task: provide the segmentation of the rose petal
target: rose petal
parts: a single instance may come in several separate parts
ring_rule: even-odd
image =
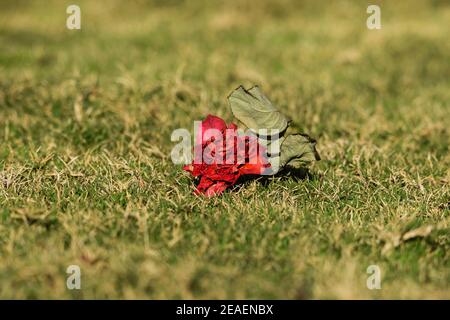
[[[266,154],[266,149],[259,144],[255,136],[242,136],[237,135],[237,124],[231,123],[227,126],[225,122],[219,117],[208,115],[202,123],[198,138],[202,137],[197,145],[196,155],[200,157],[199,159],[206,158],[211,161],[205,163],[201,161],[195,161],[190,165],[183,166],[183,169],[189,172],[194,176],[199,176],[200,180],[195,192],[197,194],[204,194],[209,197],[220,194],[229,187],[234,185],[241,175],[250,174],[262,174],[265,169],[270,167]],[[215,129],[221,132],[221,137],[211,137],[208,141],[204,141],[204,132],[209,129]],[[230,163],[224,162],[231,159]]]
[[[208,115],[206,119],[202,122],[202,127],[203,131],[207,130],[208,129],[216,129],[222,132],[226,130],[227,126],[224,120],[216,116],[210,115]]]
[[[200,128],[198,128],[198,130],[195,143],[198,144],[202,144],[206,142],[204,138],[206,131],[210,129],[214,129],[218,130],[223,133],[226,129],[227,128],[226,124],[224,120],[218,117],[212,115],[208,115],[202,122]]]
[[[224,191],[228,188],[228,184],[222,181],[219,181],[211,186],[206,190],[205,195],[209,197],[221,194]]]

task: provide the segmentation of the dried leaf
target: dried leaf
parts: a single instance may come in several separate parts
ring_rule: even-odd
[[[233,115],[246,126],[253,131],[256,132],[261,129],[273,130],[277,130],[280,134],[286,130],[288,126],[288,121],[286,117],[276,109],[268,99],[263,95],[258,86],[252,87],[251,89],[247,90],[240,86],[229,95],[228,99]]]
[[[316,160],[320,160],[320,157],[315,147],[316,141],[305,134],[294,134],[286,137],[286,138],[281,145],[280,162],[280,166],[290,165],[296,167]]]

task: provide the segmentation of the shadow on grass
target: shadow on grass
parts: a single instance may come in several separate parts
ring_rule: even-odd
[[[300,167],[302,168],[287,167],[282,170],[280,170],[277,174],[273,175],[262,176],[258,175],[245,175],[240,177],[237,182],[233,190],[238,190],[247,185],[253,181],[258,181],[262,186],[267,187],[271,184],[275,177],[279,181],[290,181],[299,182],[303,180],[316,180],[317,176],[310,172],[309,168]]]

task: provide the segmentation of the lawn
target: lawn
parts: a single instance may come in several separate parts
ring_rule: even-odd
[[[450,40],[450,6],[448,1],[373,1],[381,7],[381,30],[369,30],[366,26],[368,4],[363,1],[113,1],[16,1],[0,1],[0,298],[41,298],[238,299],[450,298]],[[312,165],[305,177],[293,173],[246,182],[214,199],[193,195],[194,180],[170,159],[172,131],[178,128],[193,130],[193,122],[211,114],[233,121],[226,96],[241,84],[247,87],[258,84],[279,109],[293,120],[291,126],[316,138],[322,160]],[[81,7],[81,30],[66,29],[66,6],[76,3]],[[81,290],[70,290],[66,287],[67,267],[78,264],[81,271]],[[381,273],[381,289],[369,290],[366,284],[369,265],[377,265]]]

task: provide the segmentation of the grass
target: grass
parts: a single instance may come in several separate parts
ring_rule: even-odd
[[[66,7],[74,1],[17,1],[0,3],[0,298],[153,298],[271,298],[302,299],[335,298],[450,298],[450,157],[449,152],[450,130],[450,43],[448,39],[450,8],[447,1],[377,1],[382,11],[382,30],[367,30],[367,4],[359,1],[320,2],[314,1],[218,1],[139,1],[122,3],[110,2],[77,1],[82,11],[82,30],[73,31],[65,29]],[[225,98],[238,85],[250,86],[257,83],[283,112],[291,117],[295,128],[316,137],[322,160],[313,166],[307,179],[288,176],[250,182],[220,197],[209,199],[192,195],[194,181],[170,160],[170,133],[177,128],[189,128],[209,113],[233,120]],[[81,266],[81,290],[66,289],[66,267],[75,264]],[[374,264],[381,268],[381,291],[366,288],[367,266]]]

